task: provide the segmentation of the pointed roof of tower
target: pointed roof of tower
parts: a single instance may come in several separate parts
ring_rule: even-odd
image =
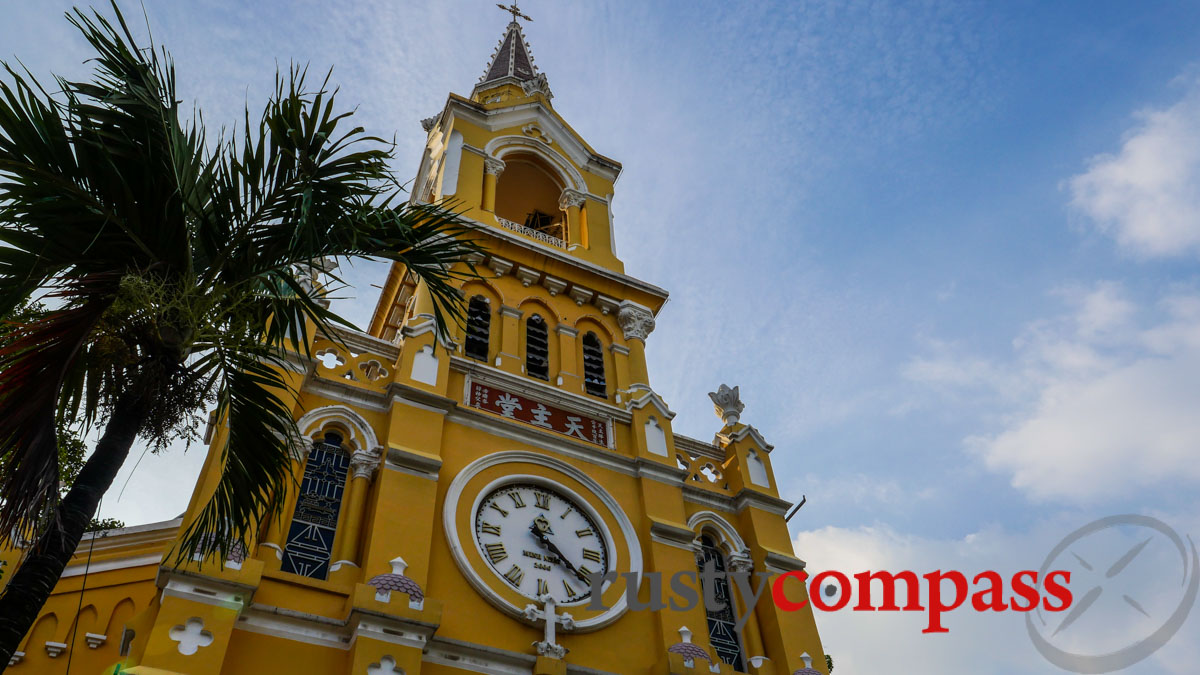
[[[521,28],[515,20],[508,24],[506,32],[495,51],[480,84],[507,77],[514,77],[523,81],[534,79],[537,73]]]
[[[473,91],[478,92],[490,85],[508,82],[519,84],[530,94],[538,90],[549,98],[552,97],[545,75],[538,72],[521,27],[517,21],[517,17],[532,20],[515,10],[515,5],[509,8],[499,4],[501,9],[514,13],[513,20],[509,22],[504,33],[485,70],[484,74],[476,85]]]

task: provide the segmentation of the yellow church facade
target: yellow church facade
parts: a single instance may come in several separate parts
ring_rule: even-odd
[[[711,442],[673,433],[673,412],[651,386],[644,350],[668,293],[626,274],[615,250],[610,206],[621,165],[595,152],[553,109],[548,81],[534,65],[520,25],[513,21],[469,98],[451,94],[441,112],[423,122],[428,142],[413,189],[413,200],[453,200],[478,227],[486,254],[473,261],[480,275],[460,283],[468,318],[447,341],[436,338],[430,295],[397,264],[389,272],[368,330],[314,338],[309,358],[295,354],[288,370],[300,397],[294,415],[306,443],[294,449],[295,483],[280,518],[261,524],[257,539],[225,560],[194,560],[175,567],[171,554],[187,520],[198,512],[220,475],[225,430],[213,423],[208,456],[187,511],[178,519],[87,536],[7,672],[14,673],[162,673],[508,674],[825,673],[825,658],[810,606],[787,612],[772,602],[770,585],[752,607],[739,586],[723,578],[700,583],[698,569],[782,575],[805,568],[793,551],[766,439],[743,421],[736,387],[710,393],[719,417]],[[680,571],[692,573],[690,590],[722,600],[723,610],[683,601],[669,580]],[[791,601],[806,600],[804,584],[792,579],[783,584]],[[21,551],[0,554],[14,566]]]

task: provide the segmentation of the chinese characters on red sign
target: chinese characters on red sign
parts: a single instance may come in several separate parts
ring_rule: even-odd
[[[608,447],[608,426],[606,422],[579,414],[573,414],[558,408],[540,403],[519,395],[501,390],[493,386],[471,382],[468,405],[537,427],[552,431],[603,447]]]

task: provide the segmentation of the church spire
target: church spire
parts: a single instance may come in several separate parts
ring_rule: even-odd
[[[513,15],[489,63],[484,74],[475,87],[475,92],[506,82],[518,84],[529,94],[540,91],[548,97],[552,97],[545,75],[538,72],[534,62],[518,19],[533,21],[530,17],[521,13],[515,2],[509,6],[498,4],[499,8]]]

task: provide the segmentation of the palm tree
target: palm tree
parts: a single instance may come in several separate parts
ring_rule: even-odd
[[[94,77],[84,83],[57,78],[51,93],[30,74],[5,65],[8,81],[0,81],[0,318],[33,298],[43,298],[51,309],[42,318],[17,325],[0,353],[0,543],[34,542],[0,599],[0,665],[5,664],[44,604],[136,437],[158,448],[190,430],[198,413],[212,405],[230,429],[219,486],[181,540],[179,551],[227,554],[235,542],[247,541],[262,518],[277,511],[290,475],[288,446],[298,436],[291,413],[295,395],[280,372],[287,357],[307,353],[311,334],[350,324],[328,309],[315,271],[338,259],[380,255],[402,263],[431,292],[439,332],[462,317],[454,280],[474,272],[465,259],[479,251],[466,224],[443,207],[403,203],[387,166],[393,147],[345,124],[351,113],[338,111],[327,83],[308,89],[302,68],[277,76],[275,91],[260,118],[208,143],[198,114],[184,121],[176,94],[173,64],[167,51],[139,46],[114,2],[115,22],[77,9],[66,15],[96,51]],[[55,428],[60,423],[91,425],[99,435],[92,454],[60,501]]]

